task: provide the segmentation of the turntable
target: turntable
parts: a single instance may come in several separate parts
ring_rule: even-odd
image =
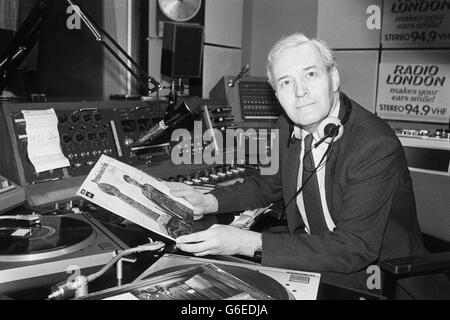
[[[89,268],[99,267],[109,262],[113,258],[115,251],[127,249],[127,246],[87,213],[75,214],[66,214],[48,215],[14,216],[0,217],[0,293],[7,293],[27,289],[46,284],[48,280],[53,283],[58,278],[64,279],[72,272]]]

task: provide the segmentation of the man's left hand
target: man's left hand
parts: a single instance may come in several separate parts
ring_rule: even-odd
[[[192,253],[197,256],[214,255],[232,255],[239,254],[247,256],[253,256],[255,251],[259,247],[261,234],[256,232],[241,229],[227,225],[213,225],[212,227],[206,230],[191,234],[181,236],[176,239],[176,244],[178,248],[184,251]]]

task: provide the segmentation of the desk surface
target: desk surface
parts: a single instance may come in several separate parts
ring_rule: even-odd
[[[0,299],[29,300],[42,300],[46,299],[51,290],[51,286],[67,279],[68,275],[63,273],[58,273],[37,278],[22,280],[14,286],[11,292],[0,292]],[[321,280],[318,291],[317,300],[347,299],[356,300],[363,300],[382,299],[383,297],[360,291],[355,290],[330,283]],[[122,284],[131,283],[157,261],[163,253],[144,252],[140,253],[135,256],[136,260],[134,263],[124,263]],[[106,225],[115,235],[130,247],[133,247],[147,242],[147,237],[151,235],[147,233],[142,229],[133,230],[120,228],[113,225]],[[89,284],[89,292],[96,292],[117,286],[117,282],[115,268],[111,268],[102,276]],[[222,216],[220,222],[215,215],[214,220],[207,220],[199,221],[199,229],[206,228],[215,223],[230,223],[233,218],[232,216]],[[189,256],[184,253],[171,250],[171,243],[166,243],[166,252]],[[83,274],[87,275],[97,271],[99,267],[83,270]]]
[[[384,299],[384,297],[344,287],[321,280],[318,291],[317,300],[375,300]],[[50,292],[50,287],[56,283],[58,283],[67,278],[68,275],[60,274],[39,279],[39,281],[36,280],[37,286],[30,288],[0,295],[0,299],[27,300],[45,300]],[[152,264],[158,259],[150,254],[141,254],[135,263],[128,263],[124,264],[123,273],[123,279],[122,284],[127,284],[132,282]],[[111,288],[117,285],[115,270],[112,268],[101,277],[89,284],[89,292],[96,292]],[[27,283],[32,283],[36,279],[29,279]],[[85,273],[95,272],[93,270]]]

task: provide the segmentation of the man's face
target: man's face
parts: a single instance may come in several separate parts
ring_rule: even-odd
[[[315,131],[320,122],[328,116],[334,104],[335,97],[339,86],[339,77],[336,67],[327,72],[327,68],[318,50],[312,44],[305,44],[294,48],[289,48],[284,50],[272,66],[272,73],[276,90],[276,95],[283,108],[291,120],[295,123],[311,133]]]

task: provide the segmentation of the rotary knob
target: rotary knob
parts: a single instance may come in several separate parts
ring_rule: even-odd
[[[125,137],[124,143],[126,146],[130,146],[133,145],[134,141],[132,138],[127,137],[126,139]]]

